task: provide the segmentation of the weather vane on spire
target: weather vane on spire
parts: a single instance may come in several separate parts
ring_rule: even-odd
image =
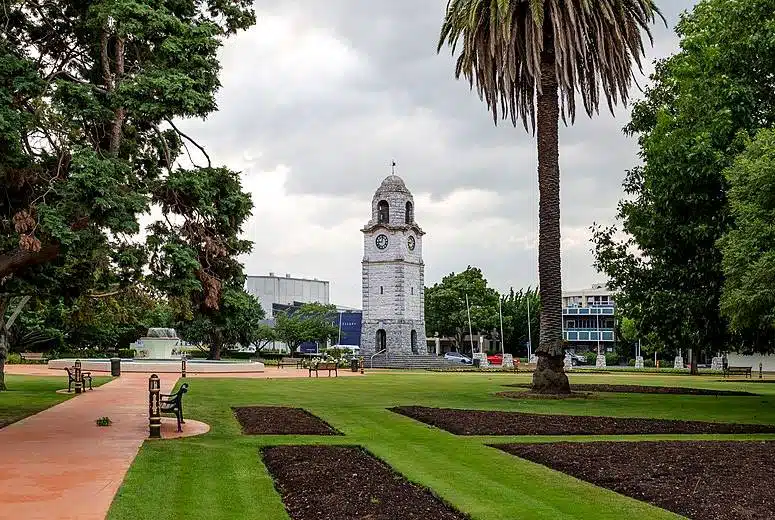
[[[397,164],[395,160],[393,160],[392,163],[392,174],[395,175],[396,166]]]

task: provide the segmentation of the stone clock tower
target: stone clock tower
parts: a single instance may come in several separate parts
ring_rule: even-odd
[[[411,194],[400,177],[391,174],[382,183],[373,197],[371,219],[362,230],[364,237],[364,255],[362,263],[362,282],[363,316],[361,342],[361,355],[368,356],[385,349],[387,357],[397,354],[406,355],[427,355],[424,314],[424,264],[422,258],[422,237],[424,233],[414,220],[414,202]]]

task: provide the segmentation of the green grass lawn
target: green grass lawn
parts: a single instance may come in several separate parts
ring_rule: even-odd
[[[62,402],[70,398],[75,394],[56,394],[57,390],[67,387],[67,375],[56,377],[24,376],[20,375],[6,375],[5,378],[8,390],[0,393],[0,428]],[[112,379],[109,377],[94,377],[92,386],[98,386]]]
[[[287,519],[283,504],[258,454],[263,445],[314,443],[363,445],[409,479],[427,486],[459,509],[480,520],[547,519],[673,519],[679,516],[490,448],[486,443],[551,440],[547,437],[458,437],[385,410],[389,406],[410,405],[507,410],[544,413],[666,418],[736,422],[775,423],[775,385],[718,382],[718,377],[696,377],[609,375],[571,375],[571,382],[648,384],[746,390],[764,395],[760,397],[732,397],[625,394],[600,394],[596,399],[548,400],[511,400],[494,396],[507,383],[529,381],[529,375],[414,373],[375,373],[362,378],[250,380],[244,379],[188,379],[191,391],[186,395],[187,417],[207,422],[213,429],[206,435],[187,439],[145,443],[117,495],[109,514],[109,519]],[[230,408],[249,405],[285,405],[305,408],[343,432],[345,436],[243,436]],[[635,439],[690,438],[686,436],[591,437],[595,439]],[[763,436],[696,436],[692,438],[774,438]]]

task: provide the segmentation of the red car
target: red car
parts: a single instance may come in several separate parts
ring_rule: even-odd
[[[492,355],[488,355],[487,357],[488,363],[495,365],[501,365],[502,363],[503,358],[502,354],[494,354]]]

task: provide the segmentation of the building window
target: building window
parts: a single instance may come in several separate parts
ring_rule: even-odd
[[[411,287],[410,292],[411,290],[411,295],[415,294],[414,293],[413,287]]]
[[[413,221],[413,206],[411,202],[407,201],[406,203],[405,216],[405,223],[410,225]]]
[[[380,286],[380,294],[382,295],[384,293],[384,289],[383,286]]]
[[[383,224],[389,224],[389,206],[387,201],[381,200],[378,204],[378,223]]]
[[[569,329],[573,329],[577,327],[574,325],[576,325],[574,320],[571,320],[567,321],[567,326],[565,326]]]
[[[383,328],[376,331],[376,352],[383,351],[381,350],[386,350],[386,332]]]
[[[412,330],[410,335],[411,341],[411,347],[412,353],[416,354],[418,353],[417,348],[417,334],[416,330]]]

